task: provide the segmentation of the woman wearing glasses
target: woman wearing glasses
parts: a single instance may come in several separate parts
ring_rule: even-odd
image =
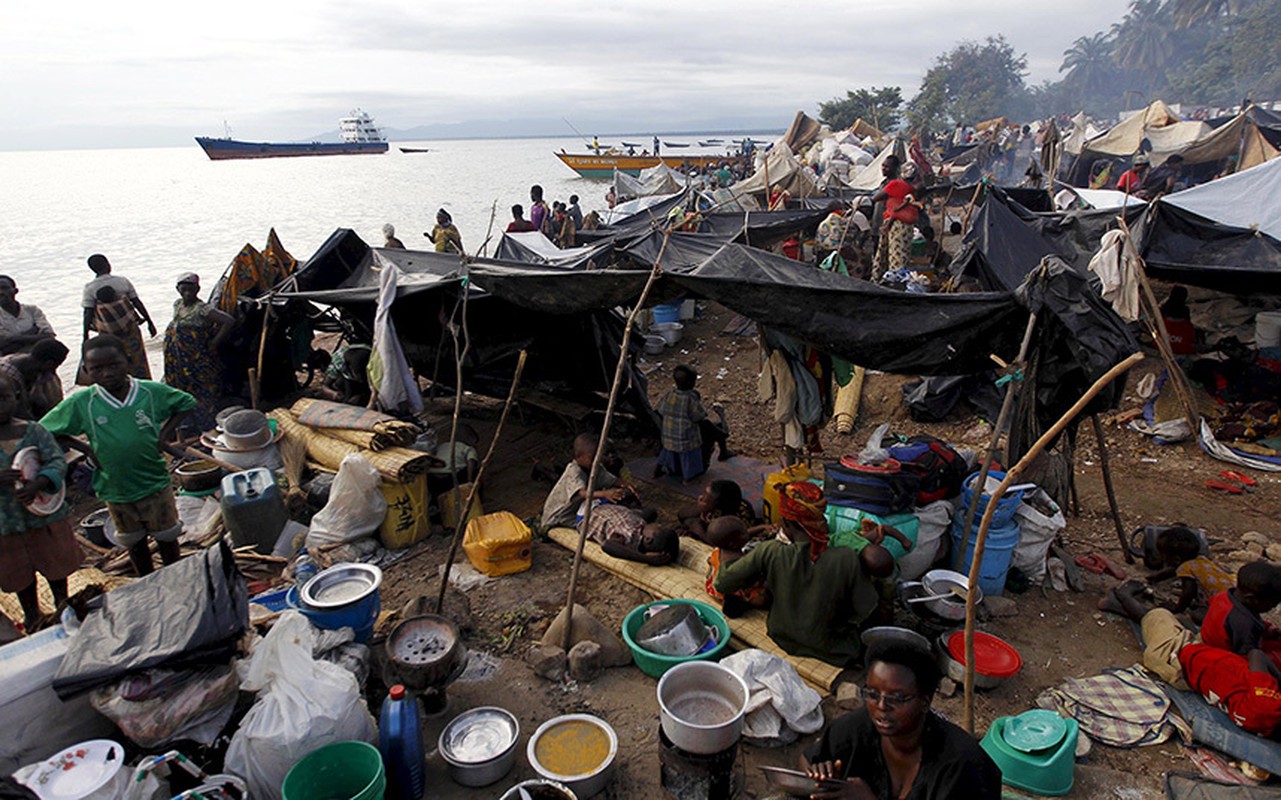
[[[806,769],[812,777],[829,781],[813,798],[854,798],[858,800],[944,800],[948,798],[996,799],[1001,796],[1001,771],[970,734],[931,711],[931,700],[942,676],[931,653],[911,645],[882,641],[869,646],[866,659],[868,667],[863,695],[865,707],[836,719],[806,756]]]

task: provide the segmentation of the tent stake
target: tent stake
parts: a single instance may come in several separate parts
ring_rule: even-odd
[[[975,676],[974,635],[976,612],[976,592],[987,534],[999,500],[1027,466],[1085,407],[1105,387],[1145,357],[1141,352],[1132,354],[1103,374],[1069,410],[1038,439],[1023,457],[1009,469],[1005,477],[989,498],[975,541],[968,581],[969,586],[966,603],[965,645],[964,726],[969,733],[974,734],[974,680]]]
[[[665,232],[662,245],[647,280],[637,301],[630,311],[626,321],[618,359],[608,400],[598,444],[588,476],[585,497],[590,498],[594,492],[602,458],[606,450],[605,446],[612,423],[624,371],[628,358],[628,350],[635,321],[643,308],[653,285],[662,271],[660,265],[672,232],[670,228]],[[584,517],[579,527],[578,538],[567,591],[565,632],[562,643],[564,651],[568,652],[572,644],[574,605],[578,578],[581,566],[587,531],[591,519],[594,503],[587,502]]]
[[[1135,560],[1126,542],[1125,531],[1113,485],[1109,462],[1109,457],[1103,428],[1096,414],[1091,416],[1091,420],[1098,443],[1099,448],[1101,471],[1112,518],[1114,522],[1124,558],[1127,564],[1134,564]]]

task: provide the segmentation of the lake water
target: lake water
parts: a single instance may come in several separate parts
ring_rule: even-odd
[[[510,206],[518,202],[528,208],[529,185],[542,184],[548,203],[578,194],[583,211],[604,209],[608,181],[581,179],[553,155],[554,151],[586,152],[581,139],[571,138],[394,142],[386,155],[343,156],[210,161],[196,143],[179,148],[21,152],[0,152],[0,175],[5,176],[0,208],[0,274],[12,275],[19,288],[18,300],[43,309],[62,340],[76,352],[82,325],[80,305],[83,284],[93,277],[86,265],[86,257],[98,251],[109,257],[115,273],[131,279],[162,333],[171,316],[177,275],[190,271],[201,275],[204,297],[246,242],[261,250],[272,227],[295,259],[306,261],[337,227],[352,228],[370,244],[382,244],[381,225],[394,223],[399,238],[411,249],[431,249],[422,232],[432,229],[438,207],[448,209],[470,253],[485,239],[493,205],[497,203],[490,253],[510,218]],[[160,336],[147,343],[155,376],[160,378]],[[427,153],[400,153],[399,145],[431,148]],[[671,153],[694,154],[719,152],[695,146]],[[690,142],[718,134],[710,133],[671,138]],[[74,365],[72,357],[62,371],[69,381]]]

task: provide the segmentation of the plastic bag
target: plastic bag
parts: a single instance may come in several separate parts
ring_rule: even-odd
[[[93,708],[114,722],[131,741],[144,748],[153,748],[178,739],[191,739],[207,746],[211,744],[231,717],[238,694],[238,683],[234,669],[226,664],[180,671],[158,669],[132,675],[120,681],[93,691],[90,698]]]
[[[253,652],[241,689],[260,692],[259,698],[244,718],[226,753],[225,770],[248,781],[251,796],[258,800],[279,800],[281,785],[289,769],[308,754],[325,745],[341,741],[357,740],[377,744],[376,724],[365,706],[356,678],[344,668],[312,657],[316,637],[309,621],[297,611],[285,611]]]
[[[381,477],[375,468],[362,456],[353,453],[344,457],[329,494],[328,503],[312,518],[306,542],[308,549],[315,553],[324,545],[340,544],[371,536],[381,524],[386,514],[387,504],[380,490]]]
[[[1066,520],[1062,511],[1044,490],[1038,487],[1026,492],[1015,514],[1021,529],[1020,540],[1012,555],[1011,565],[1024,573],[1033,584],[1041,584],[1046,574],[1048,552],[1055,538],[1066,526]],[[1047,516],[1034,506],[1039,506],[1050,512]]]
[[[859,454],[857,462],[861,465],[877,465],[886,461],[891,456],[882,443],[892,424],[887,422],[877,427],[868,439],[866,445]]]

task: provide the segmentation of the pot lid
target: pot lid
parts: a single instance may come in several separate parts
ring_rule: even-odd
[[[1055,747],[1063,740],[1068,728],[1066,721],[1054,711],[1042,709],[1034,709],[1006,720],[1001,736],[1007,744],[1020,751],[1029,753],[1046,750]]]

